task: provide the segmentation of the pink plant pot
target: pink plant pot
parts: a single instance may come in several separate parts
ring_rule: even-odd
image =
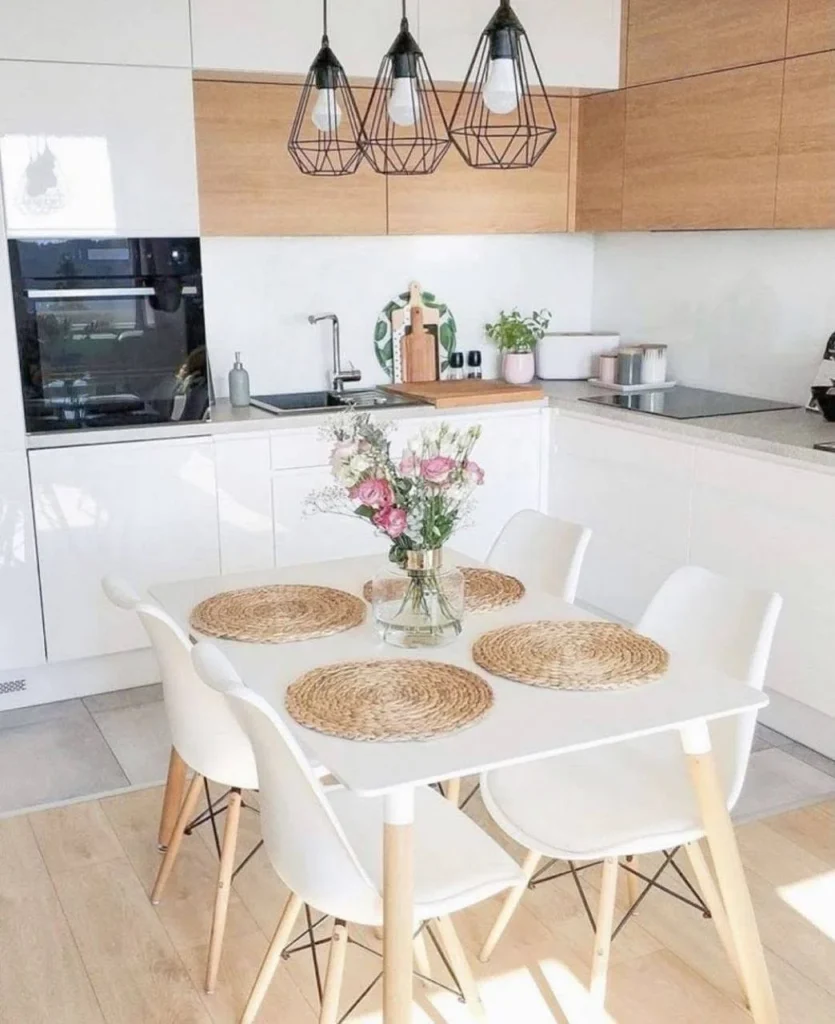
[[[504,378],[509,384],[522,385],[532,382],[535,374],[535,358],[533,352],[516,353],[510,352],[503,355],[502,370]]]

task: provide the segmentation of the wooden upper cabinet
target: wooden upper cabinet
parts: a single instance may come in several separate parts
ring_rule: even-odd
[[[384,235],[386,231],[386,180],[363,164],[354,176],[319,178],[302,174],[288,154],[287,143],[299,97],[299,86],[221,81],[196,81],[195,86],[195,114],[201,230],[204,235],[224,236],[341,235]],[[357,101],[361,108],[367,100],[366,90],[357,90]]]
[[[781,62],[631,89],[627,93],[627,102],[623,229],[759,228],[773,226],[783,69]]]
[[[628,0],[627,86],[666,80],[783,58],[785,51],[787,8],[788,0]],[[801,6],[815,3],[832,4],[834,0],[792,0]]]
[[[780,139],[776,212],[776,227],[835,227],[835,50],[796,58],[786,62],[781,132]]]
[[[789,12],[786,55],[790,57],[835,48],[835,0],[789,0]]]
[[[578,149],[575,219],[575,231],[616,231],[621,229],[623,211],[624,157],[626,114],[626,91],[620,91],[587,96],[579,99]]]
[[[532,169],[513,170],[472,169],[466,164],[453,145],[436,172],[427,176],[389,177],[389,233],[394,234],[479,234],[557,232],[568,230],[569,152],[571,99],[557,98],[550,100],[559,134]],[[444,93],[444,106],[450,113],[455,101],[455,95]]]

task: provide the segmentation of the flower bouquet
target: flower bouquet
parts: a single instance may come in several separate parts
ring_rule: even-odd
[[[460,633],[464,602],[463,576],[457,569],[443,565],[442,548],[469,513],[475,489],[483,483],[484,471],[470,456],[481,431],[477,426],[461,432],[444,423],[411,439],[399,457],[392,456],[389,424],[377,424],[369,414],[353,412],[339,418],[324,431],[332,445],[330,465],[337,484],[310,496],[308,506],[311,511],[336,512],[362,518],[390,541],[389,569],[375,578],[371,589],[375,621],[383,639],[400,646],[427,646],[448,642]]]

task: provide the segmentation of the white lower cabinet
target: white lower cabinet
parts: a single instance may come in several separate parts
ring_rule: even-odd
[[[250,571],[272,567],[275,563],[272,486],[269,435],[222,435],[214,438],[214,445],[217,479],[217,497],[221,570],[225,574]]]
[[[37,565],[26,454],[20,451],[0,454],[0,610],[0,693],[13,692],[16,682],[9,670],[36,666],[44,662],[44,647]]]
[[[111,606],[102,593],[99,579],[107,573],[118,573],[140,590],[161,581],[216,575],[220,572],[217,490],[212,438],[192,438],[39,450],[29,452],[48,660],[54,662],[118,652],[148,646],[137,618]]]

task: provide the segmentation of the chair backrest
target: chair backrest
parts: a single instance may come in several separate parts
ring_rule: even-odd
[[[487,557],[487,564],[496,570],[517,576],[530,587],[551,593],[572,604],[575,600],[582,564],[591,536],[589,528],[532,510],[522,510],[514,515],[505,525]]]
[[[675,571],[657,591],[636,627],[638,631],[658,641],[674,656],[679,655],[691,660],[697,672],[699,666],[718,671],[757,689],[762,689],[782,601],[778,594],[749,587],[697,566],[688,566]],[[711,722],[711,736],[717,762],[732,805],[736,802],[742,787],[750,755],[756,721],[756,713]]]
[[[196,673],[191,660],[191,640],[160,607],[142,600],[129,584],[113,576],[102,579],[103,590],[109,599],[120,608],[137,613],[149,637],[160,667],[166,712],[174,746],[185,762],[196,772],[222,784],[248,789],[258,788],[254,754],[248,738],[222,696],[206,685]]]
[[[201,641],[193,647],[192,658],[195,668],[203,680],[222,695],[250,738],[255,753],[260,783],[260,821],[262,834],[270,861],[286,885],[305,901],[323,912],[357,921],[367,920],[367,906],[379,906],[380,895],[356,856],[306,756],[275,710],[259,695],[245,686],[223,653],[209,641]]]

